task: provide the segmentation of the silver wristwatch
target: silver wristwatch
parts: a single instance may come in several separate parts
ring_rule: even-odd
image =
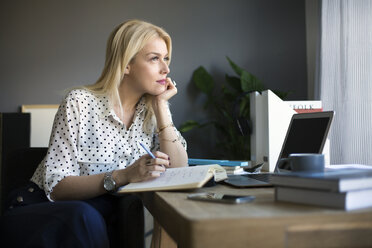
[[[115,191],[116,189],[116,183],[112,176],[113,172],[114,171],[109,171],[111,172],[106,172],[104,176],[104,185],[103,183],[104,188],[107,192],[111,192],[110,193]]]

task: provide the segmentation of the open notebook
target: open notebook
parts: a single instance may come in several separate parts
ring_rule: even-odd
[[[217,182],[221,181],[227,178],[226,171],[219,165],[216,164],[212,165],[206,165],[185,167],[173,168],[168,169],[157,178],[151,180],[134,183],[129,184],[119,188],[117,192],[118,193],[143,192],[148,191],[175,190],[182,190],[199,188],[206,184],[212,177]]]

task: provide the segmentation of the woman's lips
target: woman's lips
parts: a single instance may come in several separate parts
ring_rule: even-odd
[[[160,80],[157,80],[156,82],[162,85],[165,85],[166,84],[166,80],[164,79]]]

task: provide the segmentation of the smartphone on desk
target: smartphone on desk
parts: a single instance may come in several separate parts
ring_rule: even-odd
[[[223,203],[236,204],[251,202],[255,199],[255,196],[247,195],[233,195],[217,193],[203,192],[205,193],[197,193],[188,195],[188,199],[192,200],[207,201]]]

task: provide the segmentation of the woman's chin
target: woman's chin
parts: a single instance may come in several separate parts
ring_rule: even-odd
[[[159,95],[165,92],[166,91],[166,87],[164,86],[162,87],[157,87],[157,88],[152,90],[148,92],[148,94],[157,96],[158,95]]]

